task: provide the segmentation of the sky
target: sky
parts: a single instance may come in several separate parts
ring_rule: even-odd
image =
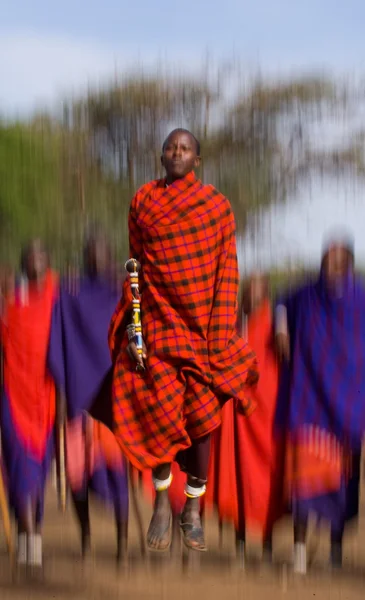
[[[115,73],[137,65],[146,69],[154,67],[158,61],[167,62],[173,68],[199,69],[207,52],[216,60],[238,58],[251,70],[278,75],[304,70],[327,69],[336,74],[365,73],[365,39],[363,25],[365,21],[365,2],[358,0],[337,3],[332,0],[227,0],[220,2],[197,0],[193,3],[157,0],[60,0],[0,0],[0,113],[11,116],[30,112],[38,107],[56,109],[65,94],[77,94],[89,84],[97,84],[113,77]],[[245,265],[283,261],[288,255],[310,260],[318,260],[324,230],[340,223],[352,229],[356,237],[359,259],[365,263],[365,237],[359,230],[359,223],[365,223],[364,189],[354,190],[347,185],[337,186],[328,181],[326,186],[318,185],[301,189],[298,197],[278,210],[272,210],[263,217],[261,235],[264,239],[254,248],[244,245]]]

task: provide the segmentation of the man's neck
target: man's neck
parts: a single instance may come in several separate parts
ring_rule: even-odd
[[[38,293],[42,291],[44,287],[46,278],[46,273],[42,275],[35,277],[31,279],[27,279],[25,280],[27,288],[37,292]]]
[[[254,303],[249,312],[247,315],[248,317],[260,311],[264,305],[266,305],[269,299],[268,298],[267,296],[259,301]]]

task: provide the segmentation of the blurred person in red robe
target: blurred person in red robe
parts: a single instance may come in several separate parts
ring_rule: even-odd
[[[254,273],[244,287],[241,307],[238,315],[237,330],[246,340],[257,356],[260,374],[259,383],[248,392],[257,406],[255,412],[247,418],[241,411],[238,403],[227,402],[222,411],[222,425],[213,437],[209,477],[211,484],[206,497],[207,506],[216,506],[221,521],[229,520],[234,522],[236,533],[237,547],[244,552],[246,535],[258,539],[263,543],[264,557],[271,560],[272,552],[272,533],[274,524],[283,514],[282,490],[283,484],[283,452],[282,445],[274,439],[274,426],[278,386],[278,365],[275,353],[273,331],[273,319],[269,296],[269,282],[267,277],[259,273]]]
[[[42,540],[41,533],[43,520],[45,487],[54,451],[54,430],[56,411],[56,393],[54,383],[47,369],[47,352],[52,310],[58,291],[58,277],[49,269],[49,256],[40,240],[33,240],[22,252],[20,282],[13,285],[10,276],[5,286],[1,318],[1,341],[3,356],[3,374],[0,412],[2,459],[5,472],[10,506],[15,516],[18,528],[18,565],[42,567]]]

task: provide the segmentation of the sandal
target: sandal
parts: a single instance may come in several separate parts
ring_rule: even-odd
[[[202,552],[206,552],[207,548],[205,542],[204,533],[203,529],[201,525],[199,526],[192,523],[185,523],[180,520],[180,527],[182,534],[183,542],[186,547],[191,550]]]

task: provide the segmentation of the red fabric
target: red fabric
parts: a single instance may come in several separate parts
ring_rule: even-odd
[[[346,453],[338,443],[338,452],[331,457],[327,456],[325,451],[323,457],[319,452],[315,452],[313,447],[309,444],[296,442],[294,445],[288,439],[286,448],[285,491],[285,496],[289,501],[294,497],[309,498],[330,494],[339,490],[344,476],[348,479],[350,475],[351,455]]]
[[[4,352],[4,386],[9,400],[13,422],[25,449],[40,461],[44,458],[47,443],[55,418],[55,387],[52,379],[47,371],[46,364],[52,309],[57,292],[57,277],[51,272],[47,272],[43,289],[39,291],[30,284],[27,298],[24,304],[16,297],[7,302],[1,322],[1,335]]]
[[[131,303],[129,280],[125,283],[123,297],[111,322],[109,342],[115,366],[113,383],[115,431],[122,449],[132,464],[139,469],[153,468],[160,464],[173,461],[178,451],[189,448],[191,438],[199,438],[216,429],[220,423],[220,406],[231,397],[237,398],[246,412],[253,411],[254,403],[247,398],[246,384],[256,375],[255,356],[235,331],[238,283],[234,217],[228,200],[211,186],[205,186],[191,174],[167,187],[164,180],[153,181],[142,187],[132,201],[129,220],[130,252],[141,264],[141,308],[143,336],[148,350],[147,367],[145,374],[136,372],[135,365],[124,351],[127,344],[125,326]]]
[[[336,438],[323,429],[315,426],[308,428],[308,435],[302,435],[293,441],[289,435],[286,444],[285,479],[285,498],[290,501],[293,497],[308,498],[330,494],[338,491],[344,479],[348,481],[351,475],[352,455],[350,451],[339,443]]]
[[[122,473],[124,469],[123,458],[120,448],[111,430],[105,425],[92,417],[86,413],[84,417],[86,420],[86,433],[84,430],[83,415],[68,421],[66,425],[66,441],[67,445],[66,462],[67,477],[72,490],[76,492],[82,488],[86,474],[88,478],[92,477],[95,471],[101,466],[111,469],[117,469]]]
[[[278,385],[278,367],[273,347],[272,330],[272,318],[269,302],[265,302],[248,320],[248,340],[257,355],[260,371],[260,379],[256,388],[251,390],[252,399],[257,403],[257,410],[247,419],[233,403],[228,404],[223,408],[221,430],[214,434],[213,446],[209,476],[209,484],[206,501],[208,505],[217,505],[221,519],[233,520],[237,530],[264,537],[270,532],[274,523],[283,513],[283,446],[274,439],[273,433]]]
[[[215,431],[212,437],[210,467],[208,473],[207,491],[204,497],[204,505],[208,510],[217,507],[219,515],[222,520],[232,521],[238,531],[239,513],[239,505],[243,511],[242,498],[239,494],[238,487],[238,474],[235,462],[236,458],[237,442],[235,434],[235,410],[233,401],[229,401],[224,406],[222,410],[222,423],[220,428]]]

